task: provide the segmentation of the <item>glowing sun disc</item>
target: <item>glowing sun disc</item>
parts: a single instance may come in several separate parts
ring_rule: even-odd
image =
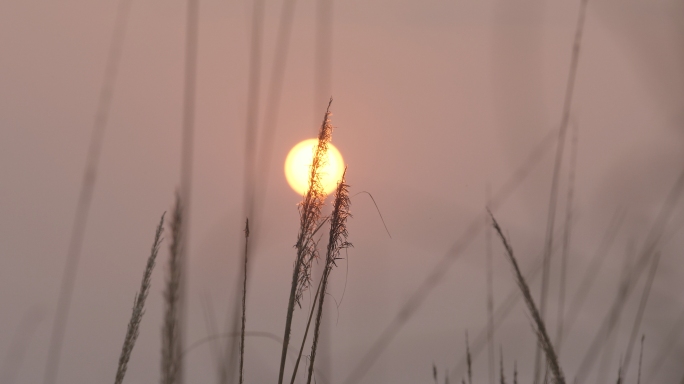
[[[309,139],[301,142],[294,146],[290,151],[287,156],[284,167],[285,175],[288,183],[293,190],[302,196],[307,193],[309,186],[309,181],[310,169],[313,159],[314,150],[318,143],[318,139]],[[325,195],[335,190],[337,184],[341,178],[344,170],[344,162],[339,150],[329,143],[325,165],[320,169],[321,181]]]

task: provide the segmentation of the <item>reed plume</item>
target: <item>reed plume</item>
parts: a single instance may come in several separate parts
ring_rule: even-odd
[[[299,206],[300,218],[300,228],[295,246],[297,253],[293,269],[291,289],[286,316],[286,323],[284,333],[278,384],[282,384],[283,380],[285,363],[289,344],[293,313],[295,304],[301,307],[300,301],[303,294],[310,284],[311,278],[311,265],[313,260],[317,258],[316,243],[313,236],[318,226],[325,197],[324,191],[321,181],[320,168],[325,165],[328,146],[332,133],[333,128],[330,121],[330,106],[332,102],[331,97],[318,136],[318,144],[315,149],[309,175],[308,190]]]
[[[545,324],[538,310],[528,286],[519,268],[516,258],[514,257],[513,250],[506,238],[503,234],[501,228],[491,212],[489,211],[493,226],[501,239],[510,262],[512,264],[517,282],[533,319],[535,328],[535,332],[539,341],[540,347],[546,355],[547,363],[553,375],[555,384],[565,384],[565,379],[559,363],[557,356],[547,332]]]
[[[177,384],[181,352],[180,348],[179,331],[179,308],[181,271],[182,235],[181,231],[183,216],[181,197],[177,194],[171,225],[172,235],[172,241],[170,247],[170,253],[166,289],[164,293],[165,305],[165,310],[164,323],[162,333],[162,347],[161,380],[161,384]]]
[[[346,224],[347,219],[351,216],[349,211],[350,201],[348,190],[348,186],[345,181],[346,167],[341,179],[337,187],[335,195],[333,211],[330,218],[330,230],[324,270],[321,279],[321,291],[318,297],[318,310],[315,324],[313,341],[310,359],[307,384],[311,383],[312,379],[316,354],[319,338],[321,321],[322,321],[323,306],[326,293],[329,276],[334,266],[337,266],[336,261],[341,259],[340,254],[342,250],[350,247],[353,245],[347,241],[348,235]]]
[[[150,289],[152,272],[155,266],[156,257],[158,253],[162,239],[163,227],[165,212],[161,218],[156,230],[154,240],[149,258],[148,259],[141,284],[140,289],[135,298],[131,318],[129,322],[120,357],[117,371],[115,379],[115,384],[122,384],[127,369],[127,365],[139,333],[139,328],[144,312],[144,305]]]

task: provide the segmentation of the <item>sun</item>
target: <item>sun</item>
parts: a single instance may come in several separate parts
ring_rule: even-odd
[[[288,154],[285,161],[284,170],[287,181],[291,188],[300,195],[306,194],[309,188],[308,181],[310,169],[313,159],[314,150],[318,143],[318,139],[308,139],[299,143],[292,148]],[[344,163],[340,151],[329,142],[325,165],[320,169],[321,182],[325,194],[328,194],[335,189],[344,171]]]

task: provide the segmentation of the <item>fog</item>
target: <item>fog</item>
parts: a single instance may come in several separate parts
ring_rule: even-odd
[[[260,172],[247,300],[247,330],[282,337],[299,221],[298,196],[286,183],[282,167],[290,147],[315,135],[331,95],[333,142],[345,158],[352,201],[348,228],[351,247],[331,275],[321,355],[316,360],[317,383],[341,383],[348,379],[416,292],[426,293],[358,383],[429,383],[434,363],[443,383],[445,371],[451,371],[450,382],[459,382],[465,373],[456,369],[465,352],[466,331],[471,343],[487,324],[486,248],[485,224],[488,188],[495,197],[521,167],[529,173],[494,211],[524,271],[533,269],[544,248],[557,133],[560,126],[580,2],[545,2],[537,0],[444,1],[366,0],[331,1],[330,40],[321,39],[331,56],[317,56],[318,1],[296,1],[286,62],[275,61],[282,1],[265,1],[257,127],[272,130],[268,167]],[[684,202],[665,204],[684,168],[684,2],[595,0],[588,3],[560,179],[555,244],[562,242],[573,134],[577,135],[572,232],[567,271],[567,308],[589,270],[598,272],[559,356],[567,381],[573,381],[592,341],[619,292],[621,276],[635,264],[664,206],[669,217],[656,249],[661,255],[638,335],[644,335],[642,382],[679,382],[684,374],[683,298]],[[43,379],[58,297],[119,1],[47,1],[0,2],[0,370],[0,378],[8,383],[39,383]],[[180,182],[185,55],[186,5],[183,1],[132,2],[113,91],[60,360],[56,383],[99,383],[113,380],[134,298],[161,213],[171,210]],[[188,238],[186,347],[210,335],[212,321],[221,332],[227,332],[240,281],[244,218],[246,137],[253,1],[200,0],[192,189]],[[159,381],[164,288],[171,235],[168,222],[138,338],[124,382],[145,383]],[[533,382],[536,338],[527,309],[520,300],[493,335],[498,381],[500,350],[509,383],[516,363],[520,382]],[[647,279],[644,273],[628,298],[612,339],[607,339],[586,382],[616,381]],[[276,382],[282,345],[268,337],[246,337],[245,382]],[[186,383],[216,383],[226,338],[218,338],[187,351],[184,361]],[[491,236],[495,308],[518,289],[499,237]],[[547,322],[551,335],[556,333],[561,251],[552,255]],[[491,383],[486,345],[473,359],[474,383]],[[295,313],[292,340],[298,349],[313,293]],[[281,103],[268,105],[275,63],[284,67]],[[482,224],[457,258],[447,256],[472,223]],[[597,252],[615,219],[621,223],[607,252]],[[626,380],[637,381],[638,342]],[[539,277],[529,283],[537,301],[541,288]],[[600,270],[591,262],[595,254],[606,255]],[[528,158],[540,148],[543,153],[530,164]],[[436,268],[444,274],[437,280],[430,279]]]

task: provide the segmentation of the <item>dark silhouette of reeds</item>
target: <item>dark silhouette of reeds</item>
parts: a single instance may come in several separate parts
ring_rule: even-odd
[[[335,194],[333,207],[333,211],[330,217],[330,229],[324,270],[321,279],[321,285],[316,319],[308,372],[307,384],[311,384],[312,379],[317,348],[319,341],[321,324],[325,298],[327,290],[328,280],[333,267],[337,266],[336,261],[341,259],[340,254],[341,251],[350,247],[352,244],[347,241],[348,235],[346,224],[348,218],[351,216],[349,210],[350,202],[348,190],[348,186],[345,181],[346,167],[341,179],[338,184]]]
[[[162,240],[163,227],[165,212],[161,218],[156,230],[151,252],[147,262],[140,288],[135,298],[131,318],[129,322],[120,357],[117,372],[115,378],[115,384],[122,384],[127,369],[127,365],[139,333],[139,329],[144,313],[144,308],[151,284],[151,276],[155,265],[156,259]]]
[[[359,382],[373,365],[409,319],[414,315],[423,302],[444,277],[453,264],[471,244],[484,227],[484,221],[479,218],[472,222],[444,255],[400,309],[392,320],[379,335],[375,341],[361,358],[359,362],[344,380],[344,384],[354,384]],[[490,209],[495,210],[503,204],[527,177],[535,165],[539,163],[548,150],[556,135],[556,131],[550,131],[533,150],[525,161],[506,181],[493,197],[490,204]]]
[[[291,289],[286,316],[286,322],[283,340],[283,348],[281,358],[278,384],[283,384],[284,370],[292,323],[292,319],[295,305],[300,305],[300,300],[303,293],[309,286],[311,278],[311,264],[317,256],[316,242],[312,237],[317,228],[321,215],[321,210],[324,203],[325,196],[321,182],[321,176],[319,170],[325,163],[329,142],[331,138],[333,128],[330,121],[330,106],[332,102],[331,97],[318,136],[318,143],[315,149],[309,173],[308,190],[299,206],[300,218],[300,229],[295,247],[297,252],[293,269]]]
[[[168,275],[166,281],[166,288],[164,293],[165,307],[164,323],[162,331],[161,376],[161,384],[177,384],[179,369],[181,362],[181,354],[182,348],[179,338],[179,316],[180,284],[182,271],[181,258],[182,248],[184,247],[182,230],[184,218],[181,197],[177,195],[171,223],[172,241],[170,245],[170,252],[168,266]]]
[[[68,247],[65,265],[60,286],[54,322],[52,328],[43,382],[47,384],[55,383],[57,378],[61,352],[67,325],[69,312],[89,214],[94,192],[101,150],[103,144],[105,129],[107,125],[113,97],[114,87],[116,81],[132,0],[121,0],[118,7],[102,85],[99,95],[86,162]]]
[[[542,275],[541,295],[539,307],[541,318],[545,319],[548,287],[549,282],[555,220],[558,192],[559,181],[565,143],[565,139],[567,128],[569,121],[576,78],[585,19],[588,0],[581,0],[573,44],[572,49],[571,61],[566,85],[562,116],[560,126],[552,178],[549,202],[544,250],[544,263]],[[536,351],[535,362],[534,384],[539,384],[540,372],[541,346],[538,346]]]
[[[503,233],[498,223],[490,211],[492,223],[503,244],[510,262],[513,268],[516,280],[521,291],[533,320],[534,329],[540,345],[546,356],[548,366],[553,376],[555,384],[565,384],[565,379],[556,354],[554,348],[546,330],[546,326],[538,310],[526,281],[521,272],[516,259],[513,253],[513,250]]]
[[[601,347],[601,342],[606,334],[610,334],[617,320],[620,315],[631,292],[653,256],[656,248],[662,239],[671,217],[684,191],[684,169],[678,177],[665,200],[662,207],[646,237],[643,247],[636,261],[635,265],[631,269],[626,280],[627,284],[618,294],[592,341],[579,367],[576,378],[577,383],[582,384],[592,369],[596,360],[595,357]]]

